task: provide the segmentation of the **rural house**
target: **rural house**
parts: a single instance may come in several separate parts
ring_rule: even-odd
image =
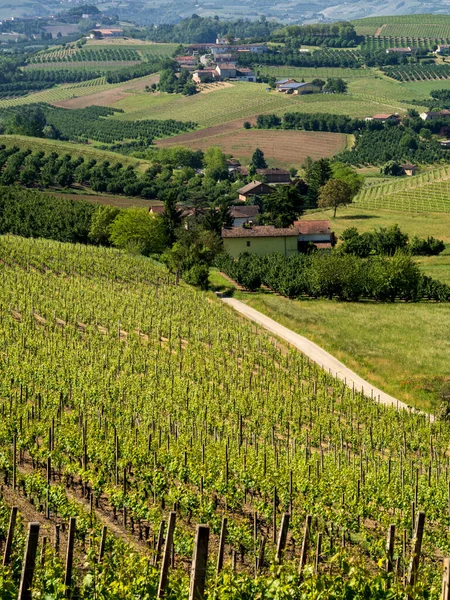
[[[261,255],[273,253],[280,253],[285,256],[289,256],[297,253],[297,241],[298,233],[296,228],[276,228],[272,226],[248,226],[246,227],[223,228],[221,233],[224,245],[225,251],[234,258],[245,252]]]
[[[256,196],[267,195],[271,194],[275,190],[265,183],[256,180],[247,184],[238,190],[239,200],[245,202],[250,198]]]
[[[432,111],[420,113],[420,118],[425,121],[427,121],[442,118],[446,118],[450,116],[450,110],[446,109],[444,109],[440,111]]]
[[[192,78],[195,83],[200,83],[209,81],[213,80],[214,81],[220,81],[221,77],[215,69],[205,69],[201,70],[197,70],[193,72]]]
[[[278,91],[281,86],[291,83],[297,83],[297,81],[295,79],[291,78],[283,78],[285,79],[281,79],[275,82],[275,87]]]
[[[325,249],[333,247],[337,241],[334,234],[331,230],[331,224],[329,220],[313,220],[309,221],[305,220],[300,221],[295,221],[294,226],[298,233],[298,250],[301,252],[306,250],[308,246],[312,243],[319,249]]]
[[[389,54],[398,54],[406,56],[410,56],[412,54],[413,50],[412,48],[408,47],[392,47],[394,48],[390,48],[386,49],[386,53]]]
[[[259,206],[255,205],[231,205],[230,208],[230,213],[233,220],[233,227],[242,227],[244,224],[255,223],[258,219],[260,211]]]
[[[237,69],[235,64],[231,63],[223,63],[216,66],[216,70],[219,76],[224,79],[227,78],[232,78],[236,77],[236,75]]]
[[[449,55],[450,53],[450,45],[446,44],[440,44],[442,45],[438,45],[436,50],[435,53],[441,55]]]
[[[264,179],[264,182],[270,184],[291,184],[291,179],[289,171],[283,169],[275,168],[264,168],[262,169],[256,169],[257,175]]]
[[[116,28],[110,28],[108,29],[95,29],[90,32],[90,37],[93,39],[98,39],[116,37],[123,37],[123,30]]]
[[[320,87],[311,83],[301,83],[294,82],[290,83],[282,84],[277,88],[277,91],[287,94],[301,95],[305,94],[320,93],[321,89]]]
[[[398,114],[385,113],[380,113],[378,114],[377,114],[372,117],[368,117],[364,120],[369,121],[373,121],[382,123],[391,122],[395,123],[394,122],[398,123],[400,120],[400,118]]]

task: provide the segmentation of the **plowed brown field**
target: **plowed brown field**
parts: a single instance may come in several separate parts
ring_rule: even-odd
[[[309,155],[313,159],[325,158],[334,156],[346,147],[347,139],[345,134],[300,131],[243,129],[242,120],[157,141],[158,146],[167,147],[176,145],[205,150],[210,146],[219,146],[227,154],[229,154],[247,164],[257,146],[263,151],[271,166],[286,167],[299,167]]]

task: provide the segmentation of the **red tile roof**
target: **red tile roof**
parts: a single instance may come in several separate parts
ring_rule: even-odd
[[[245,238],[249,237],[253,238],[264,237],[298,237],[298,231],[294,228],[276,228],[272,226],[254,226],[252,227],[247,227],[225,228],[222,229],[222,238]]]
[[[306,235],[315,234],[327,234],[331,233],[331,224],[329,220],[304,220],[300,221],[295,221],[294,225],[300,234]]]

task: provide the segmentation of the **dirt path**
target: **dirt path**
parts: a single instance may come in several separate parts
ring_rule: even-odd
[[[326,371],[340,379],[349,387],[353,387],[356,391],[365,393],[369,397],[386,406],[393,406],[399,409],[411,410],[407,404],[387,394],[363,379],[326,351],[316,344],[304,337],[283,326],[260,312],[233,298],[223,298],[223,301],[238,312],[289,343],[298,349]],[[430,421],[434,420],[433,415],[429,415]]]
[[[386,28],[386,24],[383,24],[377,29],[374,35],[374,37],[382,36],[381,35],[382,33],[385,28]]]
[[[167,147],[173,145],[182,145],[201,139],[228,133],[243,129],[243,125],[245,121],[250,121],[253,126],[256,122],[257,114],[249,117],[238,119],[219,125],[206,128],[160,140],[155,141],[157,146]]]

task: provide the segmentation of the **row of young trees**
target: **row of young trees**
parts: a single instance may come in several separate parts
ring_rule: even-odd
[[[258,54],[257,58],[251,53],[240,53],[239,60],[239,64],[244,65],[264,65],[283,66],[306,67],[318,68],[322,67],[333,68],[361,68],[364,62],[361,55],[354,51],[332,50],[326,48],[309,52],[299,52],[297,48],[287,45],[279,49],[270,49],[267,53]]]
[[[336,299],[344,301],[357,301],[364,299],[386,302],[402,301],[418,301],[424,299],[445,302],[450,301],[450,287],[422,274],[418,266],[407,253],[398,252],[391,257],[381,256],[363,258],[334,250],[330,252],[319,251],[306,255],[295,254],[289,257],[279,254],[261,256],[245,253],[236,260],[225,254],[219,255],[215,262],[216,266],[239,283],[251,291],[257,290],[262,283],[277,293],[290,298],[299,298],[306,297]]]

